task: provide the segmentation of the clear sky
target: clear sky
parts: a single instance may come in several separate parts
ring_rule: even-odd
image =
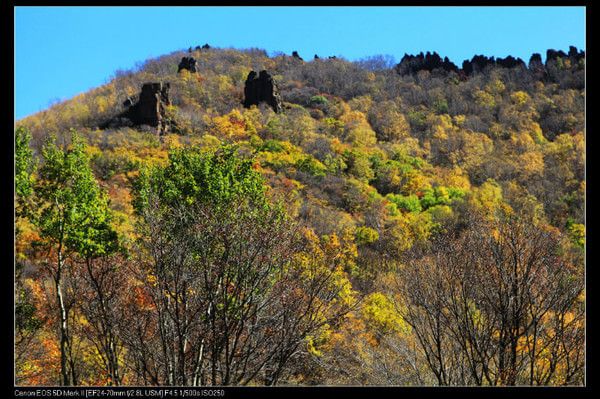
[[[46,109],[51,101],[67,99],[109,81],[116,69],[129,69],[149,58],[207,43],[214,47],[261,48],[271,53],[281,51],[290,54],[294,50],[309,61],[315,53],[321,56],[337,55],[352,60],[379,54],[392,55],[398,62],[405,53],[413,54],[423,51],[436,51],[442,56],[447,56],[458,65],[475,54],[504,57],[509,54],[527,60],[534,51],[544,55],[547,48],[567,50],[569,45],[585,49],[585,7],[258,7],[15,7],[15,119]]]

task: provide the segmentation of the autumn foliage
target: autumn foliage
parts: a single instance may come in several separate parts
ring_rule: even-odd
[[[585,368],[585,157],[583,64],[550,59],[544,77],[526,68],[490,67],[466,77],[453,71],[425,70],[403,76],[374,58],[352,63],[342,58],[295,62],[285,55],[268,56],[263,50],[208,49],[193,51],[200,73],[177,72],[181,51],[150,60],[130,71],[118,71],[107,84],[17,122],[15,134],[15,300],[16,304],[15,361],[17,385],[260,385],[295,384],[464,385],[583,385]],[[174,132],[161,136],[145,126],[99,129],[105,121],[122,111],[121,103],[149,81],[170,81],[172,104],[167,111],[178,124]],[[242,108],[244,81],[250,70],[267,69],[278,84],[285,109],[279,114],[264,105]]]

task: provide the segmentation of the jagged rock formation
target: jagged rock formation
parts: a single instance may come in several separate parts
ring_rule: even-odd
[[[546,55],[546,62],[550,61],[555,60],[558,58],[565,58],[568,56],[567,55],[564,51],[560,50],[548,49]]]
[[[471,74],[482,72],[486,67],[491,66],[496,66],[505,68],[526,67],[525,63],[522,59],[511,56],[510,55],[505,58],[488,57],[481,55],[476,55],[470,60],[464,60],[462,65],[464,73],[467,75],[473,75]]]
[[[537,80],[541,80],[546,78],[547,74],[545,67],[542,61],[541,54],[537,53],[533,53],[531,56],[528,64],[528,68],[533,74]]]
[[[537,69],[541,67],[543,68],[542,57],[541,59],[541,54],[537,53],[533,53],[530,58],[528,65],[529,70],[530,69]]]
[[[509,55],[510,56],[508,56],[504,58],[497,58],[496,61],[496,65],[497,65],[504,68],[526,67],[525,62],[520,58],[515,58]]]
[[[272,77],[266,70],[262,70],[258,75],[254,70],[250,72],[245,83],[244,93],[245,97],[243,104],[247,109],[252,105],[258,105],[262,102],[268,103],[275,112],[282,112],[282,107],[281,100],[277,86]]]
[[[160,135],[166,133],[170,127],[165,119],[166,107],[170,105],[169,93],[170,83],[145,83],[142,87],[138,102],[132,106],[125,112],[125,116],[132,121],[134,125],[147,125],[157,127],[157,131]]]
[[[574,64],[578,63],[581,59],[585,59],[585,52],[582,50],[578,51],[576,47],[570,45],[568,54],[561,50],[557,51],[552,49],[548,49],[546,55],[546,66],[550,62],[555,61],[559,58],[564,59],[569,59],[573,65]]]
[[[489,65],[494,65],[495,61],[494,57],[487,57],[483,55],[474,55],[471,60],[464,60],[462,64],[462,69],[466,75],[470,75],[481,72]]]
[[[166,117],[166,107],[170,105],[169,93],[170,83],[144,83],[137,100],[133,97],[129,97],[122,103],[126,110],[100,127],[102,128],[128,126],[137,126],[148,125],[156,128],[159,135],[166,133],[176,124]]]
[[[396,66],[396,71],[401,75],[416,74],[418,71],[423,70],[432,71],[436,69],[440,69],[447,72],[453,71],[454,72],[458,72],[459,68],[446,57],[443,59],[435,52],[432,53],[428,52],[425,54],[422,52],[415,56],[406,54],[401,58],[401,62]]]
[[[568,53],[551,49],[547,50],[546,57],[546,61],[544,67],[545,73],[543,79],[544,81],[556,83],[560,80],[560,76],[564,75],[563,71],[567,70],[571,71],[571,82],[576,89],[585,89],[585,80],[583,75],[585,71],[585,53],[583,50],[579,51],[574,46],[570,46]],[[580,75],[580,78],[575,77]]]
[[[464,60],[460,69],[445,56],[443,60],[436,52],[423,54],[422,52],[417,55],[413,55],[405,54],[399,63],[395,68],[398,74],[403,75],[410,75],[415,74],[419,71],[424,70],[430,71],[437,70],[448,72],[457,72],[463,78],[478,73],[482,72],[488,67],[515,68],[521,68],[528,69],[534,74],[537,79],[545,79],[547,76],[547,68],[549,63],[557,62],[558,59],[569,59],[572,66],[579,65],[581,59],[585,59],[585,51],[578,51],[576,47],[570,45],[568,53],[551,49],[547,51],[546,64],[542,64],[541,55],[536,52],[532,55],[528,65],[520,58],[516,58],[510,55],[504,58],[489,57],[482,55],[474,55],[471,60]]]
[[[300,57],[297,51],[293,51],[292,53],[292,57],[301,61],[304,61],[303,58]]]
[[[195,58],[191,57],[183,57],[180,62],[178,66],[178,73],[185,69],[193,73],[197,72],[197,62]]]

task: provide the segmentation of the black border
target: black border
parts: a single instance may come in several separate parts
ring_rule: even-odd
[[[215,387],[225,391],[225,398],[269,397],[276,398],[307,397],[411,398],[432,397],[486,398],[490,397],[565,398],[576,398],[591,397],[593,393],[598,391],[593,371],[594,323],[594,308],[591,303],[595,295],[594,290],[586,289],[586,387],[580,387],[331,387],[327,386],[309,387]],[[319,0],[292,1],[258,0],[251,2],[240,0],[206,1],[178,0],[120,0],[91,1],[55,0],[46,1],[38,0],[1,0],[2,55],[14,54],[14,7],[19,6],[263,6],[509,6],[586,6],[586,112],[594,109],[594,54],[591,49],[593,25],[591,0],[545,0],[541,1],[493,0],[417,0],[397,1],[371,0],[366,3]],[[2,243],[5,262],[1,262],[2,272],[0,295],[2,295],[2,318],[0,360],[2,364],[1,392],[8,397],[15,397],[17,391],[22,393],[55,388],[51,387],[20,388],[13,385],[14,357],[13,339],[14,301],[13,270],[14,248],[14,208],[11,204],[14,197],[14,153],[8,154],[14,147],[13,135],[14,127],[14,57],[9,67],[7,61],[1,62],[3,73],[12,77],[2,92],[8,106],[3,107],[3,154],[1,158],[2,206],[1,224],[3,236]],[[587,173],[591,169],[586,161],[586,287],[592,287],[593,281],[591,277],[596,266],[588,255],[594,241],[587,205],[592,203],[593,181]],[[596,134],[589,126],[595,119],[586,115],[586,154],[593,154],[595,147],[592,143]],[[149,387],[122,387],[102,390],[120,392],[130,389],[149,389]],[[69,388],[71,392],[80,391],[80,397],[86,397],[85,390],[90,388]],[[42,397],[67,397],[63,392],[62,396],[45,395]]]

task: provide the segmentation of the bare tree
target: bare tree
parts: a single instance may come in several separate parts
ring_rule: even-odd
[[[121,385],[123,376],[120,359],[123,353],[123,344],[119,337],[119,322],[124,316],[122,307],[129,280],[125,269],[125,260],[117,256],[105,256],[95,259],[88,258],[78,263],[72,280],[76,287],[74,291],[78,292],[77,310],[85,317],[86,322],[84,326],[80,326],[81,334],[91,342],[101,359],[101,367],[106,373],[108,385]]]
[[[412,327],[420,345],[420,349],[439,385],[518,385],[581,384],[583,380],[583,307],[579,299],[584,286],[580,267],[564,250],[560,234],[552,228],[514,217],[501,221],[491,222],[475,218],[469,227],[461,233],[451,232],[437,237],[419,259],[408,263],[398,275],[397,286],[406,302],[398,305],[398,310]]]
[[[304,253],[305,240],[299,233],[299,226],[286,215],[283,206],[269,203],[263,191],[261,179],[247,162],[236,164],[236,155],[225,148],[223,153],[208,155],[189,150],[173,157],[173,164],[163,171],[157,171],[142,193],[145,205],[139,208],[139,234],[134,274],[149,305],[148,310],[133,315],[135,328],[129,328],[125,338],[131,355],[129,363],[143,365],[144,371],[136,374],[145,381],[171,385],[243,385],[257,381],[268,385],[275,384],[284,376],[288,362],[302,350],[307,337],[349,310],[349,304],[335,298],[347,287],[339,284],[340,266],[337,252],[310,262],[312,252]],[[180,178],[171,183],[171,173],[178,173],[177,162],[193,162],[193,174],[182,177],[189,179],[178,191],[164,192],[162,187],[182,183]],[[215,173],[237,174],[241,182],[231,183],[227,176],[213,183],[232,191],[209,191],[213,181]],[[186,197],[188,188],[195,185],[202,188],[193,192],[193,199]],[[303,262],[313,263],[316,269],[307,274]],[[223,168],[204,176],[204,167]],[[242,194],[237,193],[238,187],[246,187]]]

